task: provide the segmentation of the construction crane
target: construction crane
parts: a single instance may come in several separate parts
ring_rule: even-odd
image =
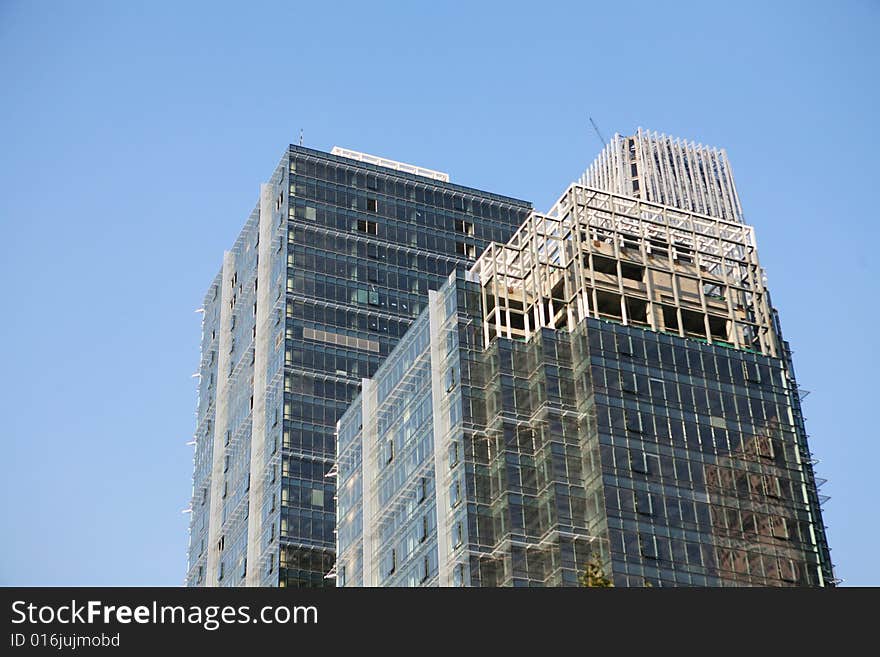
[[[607,146],[607,142],[601,133],[597,125],[590,115],[589,121],[596,134],[599,138],[602,143],[603,143],[603,147]]]

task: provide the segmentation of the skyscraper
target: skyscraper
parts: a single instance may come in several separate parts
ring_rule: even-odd
[[[729,162],[725,151],[639,128],[634,135],[624,136],[617,134],[578,181],[581,185],[705,214],[730,221],[743,222],[743,214]]]
[[[362,392],[338,423],[338,557],[336,575],[339,586],[461,585],[576,586],[589,563],[598,564],[615,586],[831,585],[835,583],[791,358],[758,261],[754,230],[742,221],[729,164],[716,151],[640,132],[633,137],[617,137],[583,179],[570,186],[546,215],[533,212],[507,244],[491,244],[468,272],[453,272]],[[620,157],[635,161],[637,169],[621,169]],[[644,153],[662,153],[661,160],[643,161]]]
[[[370,377],[426,305],[428,291],[437,289],[456,267],[470,265],[491,240],[505,242],[531,211],[528,203],[450,183],[448,174],[339,148],[327,153],[291,145],[260,193],[260,198],[204,299],[187,584],[192,585],[320,586],[334,583],[324,578],[335,562],[335,483],[330,475],[335,461],[334,424],[359,389],[361,378]]]

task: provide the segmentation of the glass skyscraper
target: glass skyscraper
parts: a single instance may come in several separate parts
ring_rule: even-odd
[[[547,214],[531,213],[510,241],[490,245],[467,272],[455,271],[440,290],[430,292],[426,308],[338,422],[338,558],[335,574],[339,586],[577,586],[588,564],[597,564],[615,586],[830,586],[835,582],[791,358],[758,261],[754,230],[743,222],[729,165],[720,152],[639,131],[634,137],[616,138],[584,178],[571,185]]]
[[[371,377],[425,307],[429,291],[438,289],[455,269],[469,267],[490,242],[506,242],[530,213],[529,203],[450,183],[444,173],[338,148],[329,153],[291,145],[261,192],[259,201],[205,296],[204,304],[187,585],[199,586],[322,586],[335,583],[326,577],[335,564],[335,423],[359,390],[363,378]]]

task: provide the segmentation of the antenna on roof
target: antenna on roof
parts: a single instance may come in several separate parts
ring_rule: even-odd
[[[303,129],[301,128],[300,132],[299,145],[302,146],[303,144]]]
[[[601,133],[597,125],[590,115],[589,121],[593,128],[596,134],[599,138],[603,144],[603,146],[607,146],[607,142]]]

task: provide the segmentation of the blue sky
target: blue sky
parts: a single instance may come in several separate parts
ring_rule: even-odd
[[[0,439],[3,445],[0,585],[178,585],[184,578],[192,449],[200,320],[194,312],[284,148],[304,131],[304,145],[326,150],[339,145],[450,172],[455,182],[530,200],[544,210],[589,164],[601,145],[586,119],[591,115],[607,136],[641,126],[728,149],[748,222],[755,226],[762,260],[803,387],[812,391],[805,405],[810,442],[829,496],[824,516],[839,577],[850,585],[880,585],[877,475],[880,451],[875,428],[878,308],[876,174],[880,7],[876,2],[605,3],[225,2],[38,2],[1,0],[0,5],[0,279],[5,283],[1,316]]]

